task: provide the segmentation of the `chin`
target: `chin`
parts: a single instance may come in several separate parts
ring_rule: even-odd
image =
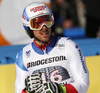
[[[50,39],[46,40],[40,40],[44,43],[50,42],[49,41]]]
[[[48,42],[50,39],[50,37],[44,37],[46,38],[41,38],[41,41]]]
[[[40,42],[45,43],[49,42],[51,38],[51,36],[49,37],[41,38],[41,39],[35,36],[34,37],[35,39]]]

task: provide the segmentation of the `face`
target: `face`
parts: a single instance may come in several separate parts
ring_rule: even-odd
[[[37,31],[34,30],[33,33],[35,38],[34,38],[35,42],[40,45],[47,42],[50,40],[50,37],[51,37],[51,28],[47,28],[47,26],[43,25],[42,29]],[[38,38],[36,39],[36,38]],[[37,39],[39,39],[37,40]],[[39,41],[38,41],[39,40]]]

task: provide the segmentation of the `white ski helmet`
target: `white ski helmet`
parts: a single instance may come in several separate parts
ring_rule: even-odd
[[[33,18],[40,17],[38,16],[50,15],[53,21],[54,24],[54,17],[52,12],[50,8],[45,4],[41,2],[34,2],[30,4],[25,7],[22,15],[22,22],[26,32],[28,34],[30,38],[33,38],[34,37],[33,30],[31,29],[29,20]],[[52,25],[53,25],[53,24],[52,23]]]

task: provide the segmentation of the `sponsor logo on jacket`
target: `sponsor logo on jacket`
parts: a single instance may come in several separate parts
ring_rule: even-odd
[[[41,65],[48,64],[53,62],[57,62],[67,60],[65,56],[55,56],[57,57],[52,57],[44,59],[38,60],[34,62],[31,62],[27,63],[27,68],[28,68]]]

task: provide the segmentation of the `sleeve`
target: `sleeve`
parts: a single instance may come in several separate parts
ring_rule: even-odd
[[[69,40],[67,44],[68,47],[66,47],[66,51],[68,51],[68,52],[67,56],[70,63],[70,68],[74,81],[75,82],[65,85],[67,89],[68,92],[66,93],[86,93],[88,91],[89,83],[89,73],[86,65],[85,58],[82,53],[81,49],[80,48],[76,43],[71,40]]]
[[[23,60],[23,51],[22,51],[17,55],[16,60],[16,64],[15,62],[16,68],[16,75],[15,88],[15,93],[22,93],[22,91],[25,87],[25,85],[24,81],[27,75],[28,75],[28,71],[24,65]]]

